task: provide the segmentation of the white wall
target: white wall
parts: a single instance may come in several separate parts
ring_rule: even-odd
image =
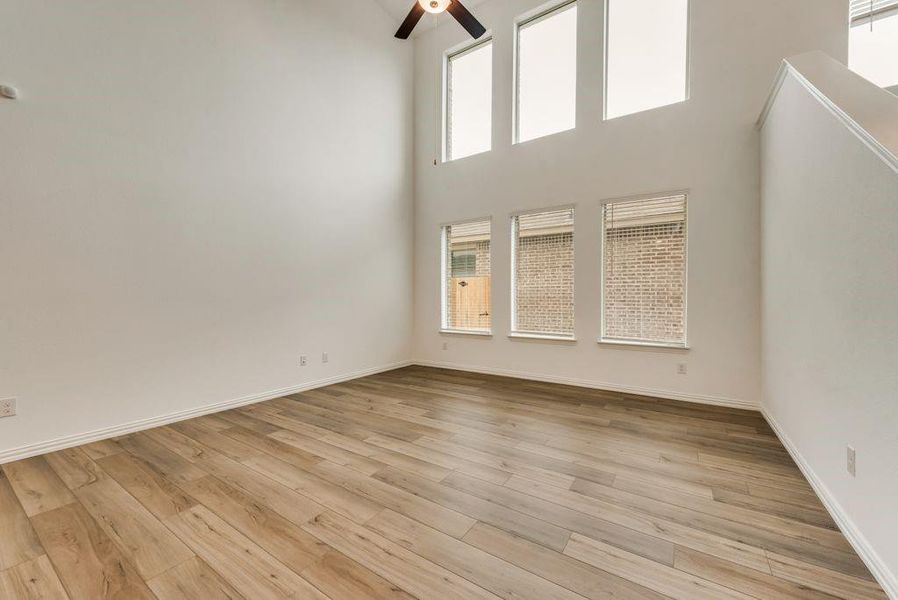
[[[764,409],[786,443],[794,451],[848,536],[894,598],[898,596],[898,379],[898,171],[890,167],[791,76],[786,79],[763,129],[763,315]],[[867,96],[866,109],[879,104],[885,109],[878,118],[840,106],[856,121],[898,127],[898,100],[843,68],[844,76],[828,86],[856,104]],[[851,444],[857,451],[857,478],[852,478],[846,470],[846,448]],[[829,70],[813,69],[817,75],[830,75]]]
[[[602,122],[604,1],[580,0],[578,129],[512,147],[513,25],[515,17],[540,5],[542,0],[491,0],[475,11],[494,34],[494,151],[436,167],[432,161],[440,156],[441,61],[444,51],[464,41],[464,32],[450,20],[416,40],[416,198],[415,357],[422,361],[525,374],[697,400],[723,401],[758,406],[760,363],[759,137],[754,124],[782,57],[819,48],[845,61],[847,50],[847,3],[842,0],[758,0],[750,2],[692,1],[691,98],[688,102],[607,122]],[[599,257],[601,199],[689,188],[689,339],[692,350],[685,352],[639,350],[599,346]],[[576,203],[576,345],[508,340],[510,263],[508,216],[513,211]],[[493,216],[493,339],[439,335],[439,224],[488,215]],[[679,362],[688,362],[689,375],[676,375]]]
[[[412,266],[412,46],[392,39],[395,22],[371,0],[273,2],[269,0],[4,0],[0,9],[0,79],[21,89],[20,101],[0,101],[0,398],[19,397],[19,417],[0,420],[0,453],[43,442],[395,363],[409,358]],[[309,354],[310,366],[297,366],[301,353]],[[322,351],[330,352],[330,364],[321,365]]]

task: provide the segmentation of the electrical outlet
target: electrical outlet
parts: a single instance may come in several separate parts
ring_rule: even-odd
[[[448,342],[443,342],[442,347],[443,351],[448,350]]]
[[[847,446],[847,471],[852,477],[856,477],[856,453],[855,449],[851,446]]]
[[[9,417],[15,416],[17,408],[16,403],[16,398],[9,398],[0,400],[0,418]]]
[[[300,366],[307,366],[308,362],[308,359],[306,355],[301,355],[300,358]]]
[[[322,363],[328,363],[329,361],[329,357],[327,352],[323,352],[325,353],[322,353]]]
[[[677,371],[679,375],[687,375],[688,373],[688,367],[686,363],[679,363],[678,365],[678,369]]]

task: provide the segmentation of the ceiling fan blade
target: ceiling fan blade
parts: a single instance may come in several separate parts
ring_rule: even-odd
[[[395,35],[395,37],[403,40],[408,39],[414,29],[425,13],[424,9],[417,0],[406,18]]]
[[[474,39],[478,39],[486,33],[486,29],[468,10],[459,0],[452,0],[446,9],[468,32]]]

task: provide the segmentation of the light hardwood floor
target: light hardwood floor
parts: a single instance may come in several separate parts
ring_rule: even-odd
[[[675,599],[886,598],[758,413],[418,367],[412,367],[235,410],[5,465],[0,480],[0,592],[2,598],[140,599],[293,598],[361,600],[365,598],[502,599]]]

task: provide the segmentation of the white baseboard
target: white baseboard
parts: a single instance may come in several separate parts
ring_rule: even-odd
[[[412,363],[423,366],[500,376],[580,387],[645,396],[733,408],[756,411],[760,410],[759,404],[743,400],[649,388],[645,388],[588,380],[525,372],[434,361],[417,360]]]
[[[293,394],[408,366],[412,364],[411,360],[352,372],[346,374],[304,383],[289,387],[216,403],[196,408],[158,416],[109,427],[85,433],[61,437],[56,439],[11,449],[0,452],[0,464],[11,462],[39,455],[127,434],[230,409],[257,403]]]
[[[880,557],[863,534],[849,517],[835,497],[806,461],[797,447],[791,440],[775,419],[763,406],[761,412],[814,490],[817,495],[844,535],[876,579],[890,599],[898,600],[898,577]]]

